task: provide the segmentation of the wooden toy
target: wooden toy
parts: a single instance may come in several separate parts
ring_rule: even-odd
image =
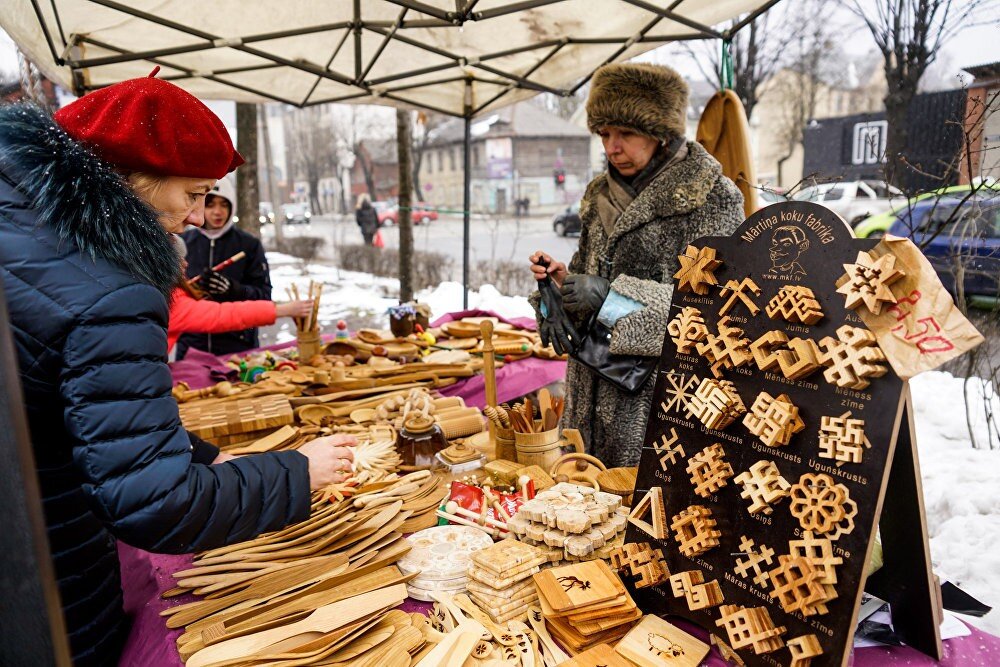
[[[796,558],[783,554],[778,560],[780,565],[769,572],[769,578],[773,589],[769,595],[778,601],[787,613],[798,612],[804,616],[821,615],[829,612],[825,602],[837,596],[832,586],[825,586],[818,581],[821,575],[821,571],[816,570],[809,559],[801,557]]]
[[[819,432],[819,457],[836,460],[838,467],[846,463],[862,463],[864,450],[870,448],[871,444],[864,433],[865,420],[850,418],[851,413],[847,412],[839,417],[822,416]]]
[[[772,319],[778,319],[793,323],[812,325],[820,321],[824,316],[821,306],[810,288],[800,285],[786,285],[781,287],[776,296],[770,300],[765,308],[767,316]]]
[[[688,245],[683,254],[679,255],[678,260],[681,267],[672,277],[679,280],[676,289],[681,292],[692,292],[703,295],[708,294],[711,285],[719,284],[713,273],[714,269],[722,265],[722,261],[716,259],[716,252],[713,248],[707,247],[698,248]]]
[[[660,404],[665,413],[673,411],[684,413],[687,409],[688,402],[701,382],[696,375],[685,375],[671,372],[666,375],[667,387],[663,390],[667,400]]]
[[[752,581],[760,587],[766,587],[769,577],[769,571],[764,569],[762,565],[773,565],[774,551],[762,543],[756,551],[754,541],[743,535],[738,549],[748,556],[744,559],[737,558],[734,572],[745,580],[749,575],[749,569],[753,570],[754,574]]]
[[[734,384],[730,381],[705,378],[689,401],[686,408],[688,416],[696,419],[710,429],[717,430],[723,430],[742,414],[746,412],[746,408],[737,392]]]
[[[661,667],[665,665],[675,665],[679,667],[697,667],[708,654],[710,646],[655,615],[647,614],[622,640],[615,648],[615,651],[639,667]]]
[[[734,473],[731,465],[724,460],[725,452],[720,443],[715,443],[699,452],[690,458],[686,469],[691,478],[695,493],[704,498],[709,498],[727,484],[728,479],[732,477]]]
[[[790,487],[790,513],[798,519],[802,529],[829,535],[829,539],[836,540],[842,535],[851,533],[854,528],[854,518],[857,513],[857,505],[850,497],[850,492],[846,486],[835,482],[831,476],[823,473],[806,473],[801,476],[798,482]]]
[[[638,527],[651,536],[657,539],[662,539],[666,537],[666,520],[661,487],[652,487],[632,509],[628,517],[628,522]],[[652,521],[647,521],[643,518],[649,513]]]
[[[673,597],[685,598],[689,609],[694,611],[720,605],[724,600],[718,581],[714,579],[705,583],[703,573],[697,570],[691,570],[677,573],[669,576]]]
[[[750,312],[750,316],[755,316],[760,312],[760,308],[756,305],[748,293],[751,293],[756,296],[760,296],[761,292],[761,288],[749,277],[745,277],[741,281],[733,280],[728,280],[720,290],[720,295],[725,296],[728,292],[732,292],[719,311],[719,316],[725,316],[738,301],[742,302]]]
[[[741,497],[752,502],[748,510],[750,514],[762,513],[769,516],[773,511],[772,504],[776,503],[789,495],[791,486],[780,474],[776,465],[772,461],[762,460],[756,462],[750,469],[736,476],[735,480],[742,488]]]
[[[743,424],[753,434],[759,437],[764,444],[771,447],[787,446],[793,435],[805,428],[805,423],[799,415],[798,408],[793,404],[787,394],[782,394],[777,397],[773,397],[766,392],[761,392],[755,400],[750,410],[743,418]]]
[[[765,607],[755,607],[751,608],[735,605],[723,605],[720,609],[720,618],[716,622],[716,626],[724,628],[728,635],[732,648],[737,650],[750,646],[756,654],[770,653],[779,649],[785,645],[781,637],[786,631],[784,626],[775,627],[770,615]]]
[[[819,360],[822,353],[815,342],[808,338],[794,338],[790,340],[782,331],[769,331],[751,343],[750,350],[756,364],[760,370],[767,371],[779,370],[788,379],[800,379],[806,377],[823,366]]]
[[[668,465],[674,465],[678,457],[686,456],[682,444],[677,442],[678,438],[676,429],[671,429],[670,438],[665,435],[662,435],[659,443],[654,441],[653,448],[659,458],[659,462],[662,470],[666,472]]]
[[[809,634],[797,637],[787,642],[787,646],[791,654],[792,661],[788,667],[810,667],[813,658],[822,655],[822,648],[815,634]]]
[[[704,340],[709,333],[700,311],[693,307],[686,307],[668,323],[667,330],[677,347],[679,352],[690,354],[696,350],[696,344]]]
[[[822,339],[818,345],[826,350],[821,353],[819,360],[821,364],[827,367],[823,374],[826,381],[839,387],[861,390],[869,387],[870,379],[880,377],[888,373],[885,356],[879,348],[874,334],[866,329],[845,325],[837,329],[837,340],[829,336]]]
[[[711,333],[707,334],[704,341],[696,344],[697,351],[711,364],[710,370],[717,379],[723,377],[721,369],[730,369],[742,367],[752,360],[753,356],[749,349],[750,340],[743,337],[743,329],[730,325],[732,320],[727,316],[720,319],[717,326],[717,335]]]
[[[884,254],[876,259],[866,251],[858,251],[856,263],[843,265],[846,274],[837,280],[837,292],[846,295],[845,308],[856,309],[864,305],[873,315],[878,315],[884,303],[894,304],[898,301],[888,287],[904,277],[905,273],[895,267],[895,256],[890,253]]]
[[[641,588],[658,585],[666,581],[669,575],[669,571],[663,558],[662,550],[652,548],[649,542],[639,543],[632,543],[626,544],[611,551],[609,560],[613,568],[620,573],[627,571],[634,580],[636,588]]]
[[[843,564],[843,558],[834,555],[833,544],[830,539],[814,537],[812,531],[805,530],[800,539],[789,541],[790,556],[794,558],[806,558],[820,574],[817,579],[822,585],[835,585],[837,581],[836,567]]]
[[[698,556],[719,545],[719,539],[721,532],[715,529],[716,523],[709,508],[699,505],[694,505],[689,507],[672,517],[670,527],[679,546],[680,552],[690,558]]]

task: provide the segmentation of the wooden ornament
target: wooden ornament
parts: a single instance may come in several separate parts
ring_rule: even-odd
[[[693,307],[684,307],[679,314],[668,323],[667,330],[677,348],[678,352],[689,354],[694,352],[697,344],[705,339],[708,334],[708,330],[700,311]]]
[[[802,379],[823,366],[819,360],[822,353],[815,342],[808,338],[794,338],[790,340],[782,331],[769,331],[750,344],[750,351],[758,368],[763,371],[779,371],[788,379]]]
[[[715,528],[716,524],[709,509],[700,505],[692,505],[679,513],[672,518],[670,527],[679,546],[680,552],[691,559],[698,556],[719,545],[720,531]]]
[[[699,452],[690,458],[686,469],[691,478],[695,493],[704,498],[709,498],[727,484],[728,479],[732,477],[734,472],[730,464],[724,460],[725,452],[720,443],[715,443]]]
[[[737,557],[734,572],[739,576],[745,579],[749,577],[751,568],[754,574],[752,581],[762,588],[766,587],[769,579],[769,571],[763,568],[764,565],[773,565],[774,551],[763,544],[755,550],[755,542],[745,536],[741,536],[740,551],[747,556],[743,559]]]
[[[685,599],[690,610],[694,611],[720,605],[724,600],[719,583],[715,580],[705,582],[703,572],[696,570],[678,572],[669,577],[672,594],[676,597]]]
[[[807,325],[817,324],[824,316],[822,309],[813,292],[810,288],[799,285],[786,285],[781,287],[777,295],[770,300],[765,308],[768,318]]]
[[[722,261],[716,259],[716,251],[709,247],[698,248],[688,245],[684,253],[677,257],[681,268],[672,277],[678,280],[677,291],[682,292],[693,292],[697,294],[704,295],[709,293],[710,286],[719,284],[712,271],[722,265]]]
[[[750,410],[743,418],[743,423],[750,432],[758,437],[766,446],[777,447],[788,445],[793,435],[805,428],[805,423],[799,415],[798,408],[793,404],[787,394],[782,394],[777,397],[773,397],[763,390],[755,400]]]
[[[742,487],[741,498],[752,501],[748,510],[750,514],[764,513],[769,516],[773,511],[772,505],[789,495],[791,486],[789,482],[783,478],[774,462],[765,460],[761,460],[754,464],[749,471],[745,471],[736,477],[734,481]]]
[[[836,483],[832,477],[823,473],[806,473],[801,476],[798,482],[790,487],[790,513],[798,519],[802,529],[828,535],[829,539],[836,540],[842,535],[851,533],[854,528],[854,518],[857,513],[857,505],[850,497],[849,489],[844,485]]]
[[[666,537],[666,519],[661,487],[652,487],[632,509],[628,517],[628,522],[636,526],[651,536],[657,539],[662,539]],[[644,518],[648,514],[652,520],[647,522]]]
[[[678,438],[676,429],[671,428],[671,436],[662,435],[660,442],[654,441],[653,448],[659,458],[660,466],[663,471],[667,470],[668,465],[673,465],[680,457],[684,457],[685,453],[682,444],[677,442]]]
[[[697,667],[709,652],[709,645],[655,615],[647,614],[622,640],[615,648],[615,651],[639,667],[660,667],[667,665],[682,667]]]
[[[745,277],[741,281],[731,280],[727,281],[724,286],[720,289],[720,293],[723,297],[729,292],[733,293],[728,298],[719,311],[719,316],[724,316],[736,305],[737,301],[742,302],[750,312],[750,316],[755,316],[760,312],[760,308],[756,305],[750,295],[760,296],[761,292],[761,288],[749,277]]]
[[[856,263],[843,265],[846,272],[836,283],[838,293],[846,295],[845,307],[852,310],[864,306],[874,315],[879,315],[883,304],[896,304],[897,300],[888,287],[905,276],[904,272],[895,267],[895,256],[889,253],[876,258],[864,251],[858,251]]]
[[[822,416],[819,432],[819,457],[836,460],[838,467],[846,463],[862,463],[864,450],[870,448],[871,444],[864,433],[865,420],[849,418],[851,413],[847,412],[839,417]]]
[[[558,667],[634,667],[633,663],[617,654],[607,643],[601,643],[573,657],[558,663]]]
[[[710,369],[716,378],[722,378],[722,369],[730,369],[744,366],[753,359],[749,339],[743,337],[744,333],[743,329],[730,325],[731,320],[728,316],[720,319],[717,325],[717,334],[707,334],[704,342],[696,343],[697,351],[711,364]]]
[[[833,586],[825,586],[819,582],[821,571],[817,570],[808,558],[783,555],[779,557],[779,565],[768,573],[773,590],[769,594],[781,604],[783,610],[789,613],[797,612],[807,616],[827,614],[828,609],[825,602],[837,596]]]
[[[766,608],[762,607],[749,608],[736,605],[723,605],[720,609],[720,617],[715,626],[724,628],[728,634],[730,646],[737,650],[748,647],[752,647],[753,651],[759,655],[773,652],[785,645],[781,637],[787,629],[783,626],[775,627]]]
[[[662,409],[668,413],[672,411],[683,413],[687,410],[688,402],[701,382],[696,375],[687,375],[671,372],[666,374],[667,386],[664,392],[667,400],[660,403]]]
[[[653,549],[648,541],[642,543],[630,543],[614,549],[609,553],[609,559],[612,567],[620,573],[627,572],[634,580],[636,589],[659,585],[668,579],[669,571],[661,549]]]
[[[687,413],[689,417],[696,419],[710,429],[717,430],[725,429],[742,414],[746,412],[746,408],[735,388],[734,384],[730,381],[705,378],[688,402]]]
[[[883,363],[887,360],[878,345],[874,334],[869,330],[847,325],[837,328],[837,339],[827,336],[820,341],[819,346],[826,349],[821,353],[819,360],[822,365],[827,367],[823,374],[826,381],[837,386],[858,390],[866,389],[870,383],[869,378],[881,377],[888,372],[888,367]]]
[[[817,638],[814,634],[809,634],[797,637],[787,642],[787,646],[791,654],[791,662],[789,667],[810,667],[813,657],[819,657],[823,653],[822,648]]]

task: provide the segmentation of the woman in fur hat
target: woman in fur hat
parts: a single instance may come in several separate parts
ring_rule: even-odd
[[[531,269],[537,279],[549,275],[562,291],[564,308],[582,332],[594,313],[612,330],[610,352],[623,355],[659,356],[669,316],[673,274],[678,270],[677,256],[686,245],[705,235],[728,235],[743,221],[742,196],[732,181],[722,175],[720,164],[697,143],[684,141],[688,88],[680,75],[670,68],[648,64],[623,63],[604,66],[594,74],[586,109],[589,129],[601,137],[608,160],[608,170],[589,183],[579,207],[582,227],[579,245],[568,266],[539,250],[530,257]],[[636,394],[629,394],[601,378],[580,363],[570,360],[567,371],[564,426],[580,429],[589,451],[611,467],[637,465],[655,382],[652,376]],[[531,299],[538,310],[538,294]]]
[[[74,665],[115,665],[129,627],[122,601],[116,539],[154,552],[187,553],[246,540],[309,517],[312,490],[341,480],[352,453],[337,436],[316,440],[295,451],[258,454],[210,466],[219,451],[186,432],[180,422],[166,360],[168,303],[179,276],[179,261],[168,235],[202,223],[204,198],[217,180],[243,163],[221,121],[197,99],[169,82],[148,78],[127,81],[90,93],[51,116],[31,105],[13,104],[0,108],[0,268],[47,529],[47,534]]]

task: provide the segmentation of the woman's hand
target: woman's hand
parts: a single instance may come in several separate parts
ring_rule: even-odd
[[[300,300],[284,303],[276,304],[276,317],[290,317],[297,318],[306,317],[311,313],[313,306],[313,300]]]
[[[223,463],[229,461],[234,460],[238,457],[224,452],[220,452],[212,462],[212,465]]]
[[[357,444],[357,440],[352,436],[340,434],[318,438],[305,444],[297,450],[309,460],[310,489],[314,491],[336,483],[344,481],[352,470],[353,454],[352,447]]]
[[[531,264],[530,268],[536,280],[542,280],[548,275],[557,286],[561,288],[564,278],[569,274],[565,263],[555,261],[551,256],[541,251],[537,251],[528,258]],[[540,261],[547,263],[547,267],[540,265]]]

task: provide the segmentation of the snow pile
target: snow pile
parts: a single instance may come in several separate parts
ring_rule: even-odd
[[[506,318],[526,317],[534,319],[536,314],[525,296],[504,296],[492,285],[483,285],[478,292],[470,290],[468,301],[469,309],[477,309],[494,312]],[[462,285],[456,282],[443,282],[435,288],[422,290],[415,295],[418,301],[429,304],[435,318],[444,314],[463,310]]]
[[[963,396],[963,380],[942,372],[928,372],[915,377],[911,382],[921,471],[934,569],[942,581],[949,580],[990,606],[1000,607],[1000,488],[1000,450],[977,450],[972,448],[966,424],[966,411]],[[981,383],[973,380],[970,384],[972,406],[979,408],[971,413],[979,445],[988,447],[988,436],[983,416]],[[1000,610],[995,610],[982,619],[964,618],[995,634],[1000,634]],[[994,413],[1000,414],[1000,399],[994,393],[991,397]]]

